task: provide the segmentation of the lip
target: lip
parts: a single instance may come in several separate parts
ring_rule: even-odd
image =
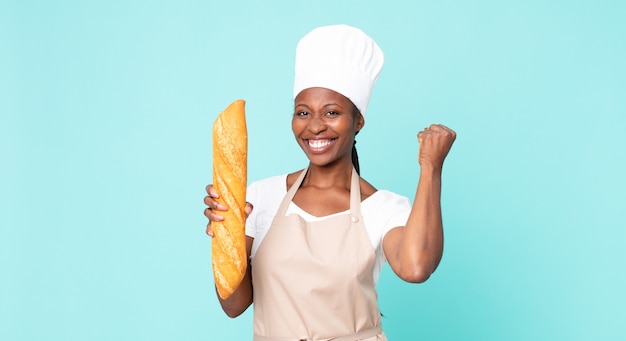
[[[303,139],[305,145],[311,154],[320,154],[324,153],[330,149],[334,145],[337,140],[336,138],[318,138],[314,139]]]

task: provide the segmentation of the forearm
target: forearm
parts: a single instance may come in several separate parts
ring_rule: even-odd
[[[403,235],[400,241],[398,250],[401,270],[406,280],[413,282],[423,282],[434,272],[441,259],[443,248],[443,232],[440,200],[441,194],[441,167],[422,165],[420,175],[413,206],[406,225],[403,230]]]
[[[244,312],[253,302],[253,291],[251,269],[251,265],[249,260],[246,270],[246,273],[239,287],[233,292],[229,298],[225,299],[220,298],[219,293],[217,296],[224,311],[228,316],[233,318],[238,316]],[[248,261],[250,257],[252,245],[254,239],[248,236],[246,238],[246,250]]]
[[[253,302],[253,295],[250,266],[248,265],[245,275],[239,287],[233,292],[231,296],[226,299],[223,299],[218,296],[222,308],[227,315],[232,318],[236,317],[243,313]]]

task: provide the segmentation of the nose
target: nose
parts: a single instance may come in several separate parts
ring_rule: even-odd
[[[324,131],[327,127],[324,121],[319,117],[312,116],[307,127],[307,128],[311,133],[318,134]]]

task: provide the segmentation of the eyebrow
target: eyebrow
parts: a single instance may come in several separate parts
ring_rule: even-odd
[[[321,107],[325,108],[329,106],[337,106],[341,108],[344,108],[340,104],[333,102],[325,104]],[[307,104],[301,103],[299,103],[295,105],[295,107],[302,106],[306,108],[310,108],[309,107]]]

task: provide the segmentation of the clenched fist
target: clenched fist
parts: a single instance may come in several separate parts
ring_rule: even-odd
[[[431,166],[441,168],[445,159],[456,137],[456,133],[451,129],[443,125],[437,124],[433,124],[421,131],[417,135],[420,146],[419,148],[418,161],[421,166]]]

